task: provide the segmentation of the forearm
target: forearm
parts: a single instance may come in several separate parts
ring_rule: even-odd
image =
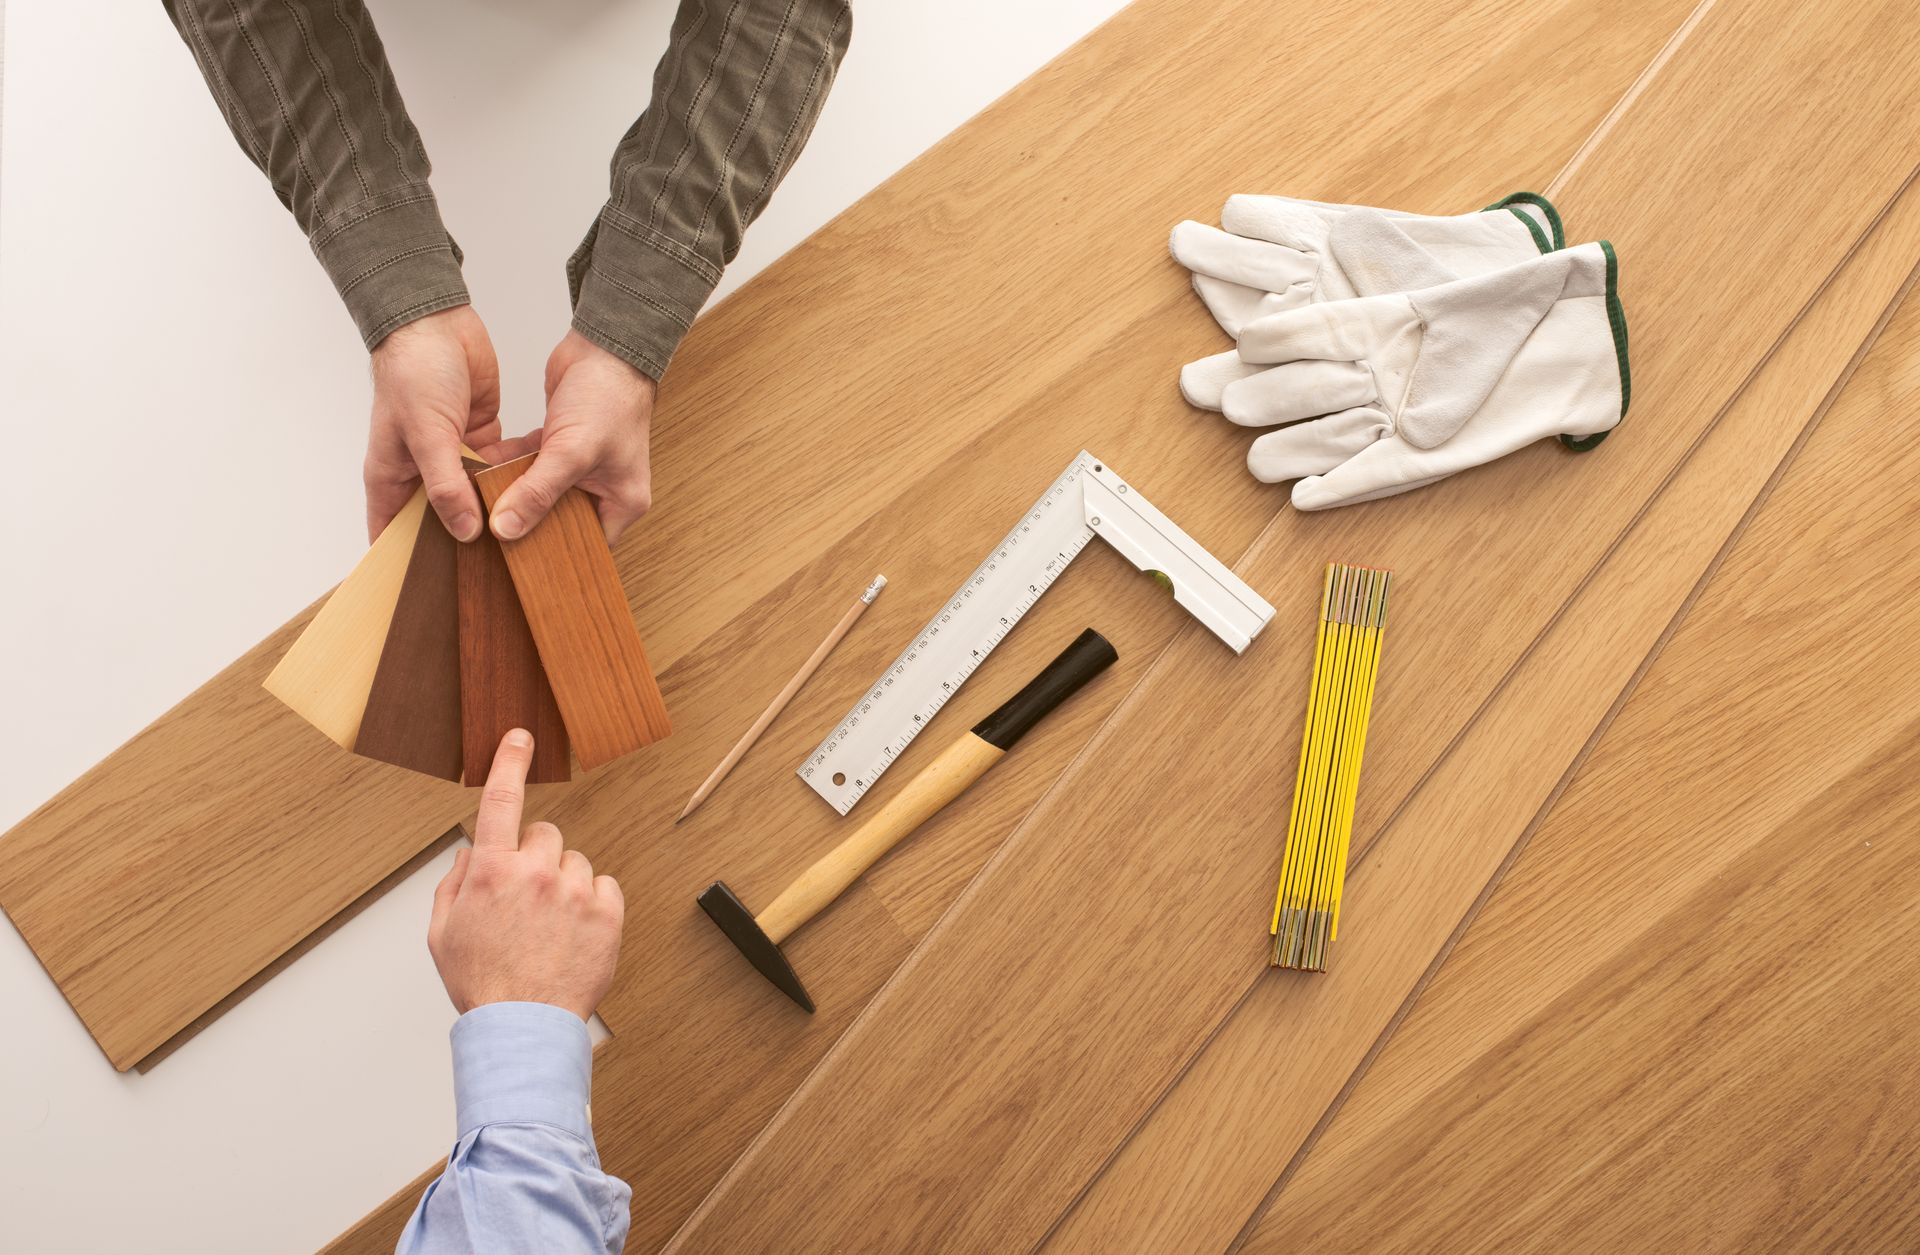
[[[847,46],[852,22],[848,0],[681,0],[669,47],[656,70],[650,104],[614,152],[610,198],[568,266],[578,332],[657,380],[686,330],[739,248],[741,239],[806,143]]]
[[[630,1187],[601,1171],[588,1122],[590,1047],[584,1023],[573,1013],[544,1003],[506,1002],[477,1007],[458,1020],[452,1033],[459,1137],[444,1173],[428,1188],[400,1240],[396,1255],[466,1255],[481,1252],[540,1252],[544,1255],[615,1255],[624,1244],[629,1222]]]
[[[428,182],[431,169],[420,137],[408,117],[372,21],[360,0],[163,0],[242,148],[267,177],[280,200],[290,209],[340,294],[369,349],[396,327],[432,312],[468,302],[458,253],[442,222]]]

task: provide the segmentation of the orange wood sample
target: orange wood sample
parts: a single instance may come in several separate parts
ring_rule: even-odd
[[[671,724],[595,511],[585,494],[576,489],[565,493],[542,522],[523,538],[500,545],[580,765],[590,770],[669,735]],[[535,454],[477,472],[473,477],[488,508],[531,466]]]
[[[430,509],[422,520],[370,690],[353,750],[360,755],[443,779],[458,780],[461,775],[461,694],[455,561],[458,544]]]
[[[570,755],[567,735],[497,539],[485,529],[475,540],[457,547],[459,688],[465,784],[483,785],[502,736],[515,727],[527,729],[534,736],[534,753],[528,779],[533,783],[565,782],[570,776]]]
[[[1599,221],[1620,248],[1636,345],[1636,412],[1599,455],[1570,468],[1547,446],[1416,494],[1326,516],[1280,515],[1239,569],[1281,609],[1272,628],[1243,659],[1223,658],[1192,628],[1157,661],[1141,685],[681,1231],[684,1249],[748,1249],[801,1235],[804,1250],[856,1244],[1027,1249],[1039,1241],[1261,975],[1259,895],[1278,873],[1273,817],[1282,813],[1304,689],[1318,558],[1346,554],[1405,573],[1395,655],[1386,661],[1368,764],[1375,804],[1393,810],[1468,724],[1744,384],[1913,172],[1920,140],[1885,148],[1886,130],[1920,106],[1914,40],[1887,40],[1891,11],[1838,18],[1778,3],[1714,9],[1582,160],[1560,203],[1572,221]],[[1725,196],[1704,207],[1660,174],[1677,161]],[[1412,841],[1445,857],[1470,829],[1420,823]],[[1379,906],[1360,894],[1343,913],[1343,946],[1370,924]],[[1852,210],[1832,212],[1831,179],[1860,189]],[[1300,571],[1297,628],[1287,631],[1288,571]],[[1205,858],[1167,833],[1204,834]],[[1580,520],[1547,533],[1522,519]],[[1790,73],[1804,86],[1788,95],[1774,87]],[[1418,900],[1428,887],[1404,882],[1400,895]]]

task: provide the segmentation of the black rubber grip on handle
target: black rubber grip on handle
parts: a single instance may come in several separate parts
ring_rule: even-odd
[[[1089,627],[1022,689],[972,729],[973,734],[1004,751],[1009,749],[1038,722],[1090,680],[1117,660],[1117,654],[1112,645],[1098,632]]]

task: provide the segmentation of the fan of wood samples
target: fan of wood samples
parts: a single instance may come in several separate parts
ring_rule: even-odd
[[[570,749],[588,771],[670,734],[669,716],[630,612],[595,510],[579,490],[567,492],[543,521],[518,541],[500,542],[486,528],[472,543],[456,543],[420,492],[402,509],[266,679],[265,688],[338,744],[361,755],[443,779],[483,784],[500,737],[515,726],[528,729],[536,741],[529,781],[546,784],[570,779]],[[488,510],[533,461],[531,456],[491,467],[470,459],[467,468]]]

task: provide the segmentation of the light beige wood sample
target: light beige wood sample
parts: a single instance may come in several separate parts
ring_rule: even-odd
[[[1294,1175],[1248,1232],[1247,1252],[1482,1247],[1510,1250],[1900,1250],[1920,1245],[1920,1212],[1913,1199],[1920,1084],[1909,1032],[1920,1011],[1911,922],[1920,911],[1920,617],[1920,447],[1883,438],[1920,408],[1920,303],[1909,298],[1851,384],[1816,429],[1525,850]]]
[[[423,489],[417,490],[324,604],[263,682],[266,689],[343,748],[353,748],[394,609],[427,505]]]
[[[751,1248],[774,1234],[804,1234],[808,1250],[854,1241],[1019,1249],[1039,1240],[1258,978],[1260,961],[1232,904],[1278,870],[1270,817],[1285,812],[1281,746],[1295,740],[1311,633],[1285,633],[1282,620],[1236,672],[1189,631],[1155,664],[1148,677],[680,1233],[687,1249]],[[1285,573],[1305,554],[1360,555],[1408,575],[1369,763],[1376,806],[1398,807],[1646,506],[1912,173],[1920,145],[1883,146],[1888,129],[1916,108],[1915,41],[1886,38],[1892,10],[1835,16],[1761,4],[1713,9],[1584,159],[1560,202],[1571,219],[1603,221],[1621,251],[1635,336],[1637,411],[1600,455],[1563,474],[1536,448],[1460,481],[1330,518],[1279,517],[1241,568],[1286,613]],[[1660,182],[1675,161],[1726,197],[1702,208],[1681,184]],[[1446,856],[1465,828],[1420,823],[1413,845]],[[1361,892],[1342,915],[1354,945],[1376,903]],[[1830,213],[1833,180],[1859,187],[1853,212]],[[1205,833],[1205,859],[1166,839],[1167,832]],[[1029,921],[1047,918],[1045,960],[1037,961]],[[1207,763],[1207,791],[1184,779],[1194,763]],[[1549,534],[1525,519],[1579,520]],[[1788,74],[1807,86],[1788,97],[1775,87]],[[1474,897],[1452,904],[1455,924]]]

